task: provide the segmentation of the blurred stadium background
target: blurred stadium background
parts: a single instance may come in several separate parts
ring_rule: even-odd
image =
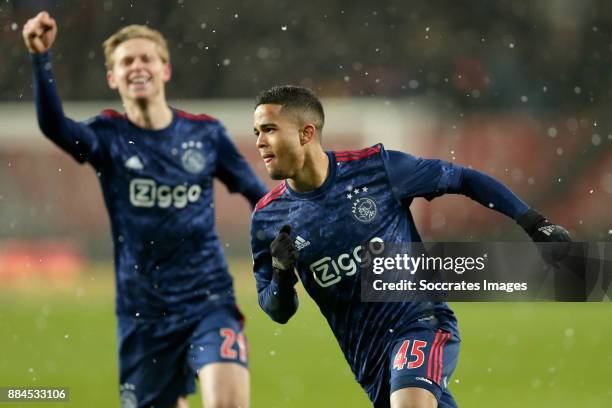
[[[77,165],[40,135],[35,121],[28,56],[20,38],[23,22],[45,8],[59,21],[59,35],[54,51],[56,79],[69,116],[82,120],[106,108],[122,109],[114,94],[105,87],[101,42],[119,27],[132,23],[147,23],[163,32],[169,39],[174,75],[167,90],[173,106],[196,113],[206,113],[222,119],[249,163],[265,178],[251,131],[252,100],[259,91],[277,83],[294,83],[312,87],[323,98],[328,119],[323,138],[328,148],[353,149],[379,142],[416,155],[446,159],[487,172],[508,185],[525,200],[585,242],[612,240],[612,70],[612,4],[603,0],[582,0],[433,2],[312,0],[306,5],[275,0],[207,2],[179,1],[61,1],[7,0],[0,3],[0,329],[0,386],[70,386],[72,406],[97,407],[117,406],[117,388],[110,229],[94,171]],[[452,389],[461,406],[531,407],[610,406],[612,366],[610,303],[604,304],[455,304],[463,332],[463,351]],[[217,226],[235,278],[240,303],[247,317],[252,353],[253,407],[367,406],[367,400],[353,379],[323,319],[303,292],[300,313],[286,326],[275,325],[258,309],[250,264],[248,236],[249,212],[246,203],[216,185]],[[425,240],[525,240],[524,234],[513,222],[464,198],[448,196],[429,202],[418,200],[412,205],[416,221]]]

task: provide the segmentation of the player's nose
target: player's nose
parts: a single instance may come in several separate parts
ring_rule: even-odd
[[[258,148],[262,148],[267,146],[267,140],[264,132],[260,132],[258,136],[256,142],[257,149]]]
[[[146,65],[145,64],[140,58],[135,58],[132,63],[131,66],[132,69],[137,70],[142,68]]]

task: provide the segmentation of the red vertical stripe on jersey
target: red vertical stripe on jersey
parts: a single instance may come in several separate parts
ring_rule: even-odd
[[[442,371],[443,369],[443,362],[444,348],[447,342],[451,335],[450,333],[447,333],[443,334],[441,343],[439,347],[438,363],[436,365],[438,372],[436,376],[435,374],[436,379],[435,380],[437,384],[440,384]]]
[[[439,329],[434,339],[434,341],[429,353],[428,362],[427,378],[432,379],[433,381],[432,370],[433,372],[432,359],[433,361],[435,366],[435,360],[433,356],[437,347],[438,342],[441,335],[441,331]]]
[[[444,333],[440,331],[440,335],[436,348],[434,355],[434,360],[432,376],[432,381],[437,382],[436,380],[439,367],[439,359],[441,346],[444,338]]]

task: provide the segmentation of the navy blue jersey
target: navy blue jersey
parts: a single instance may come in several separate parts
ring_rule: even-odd
[[[275,321],[286,322],[297,309],[297,296],[292,284],[274,281],[269,246],[283,225],[288,224],[292,227],[292,238],[299,253],[296,269],[304,288],[317,304],[332,330],[356,378],[367,390],[374,386],[376,378],[388,365],[388,357],[394,340],[409,326],[434,316],[444,329],[457,333],[454,315],[446,303],[421,302],[417,303],[362,303],[358,264],[363,252],[362,244],[375,240],[390,243],[421,241],[408,206],[414,197],[425,197],[430,199],[448,192],[465,193],[484,204],[492,200],[499,205],[496,209],[516,218],[528,208],[502,185],[485,175],[444,161],[422,159],[395,151],[386,152],[381,144],[363,150],[350,152],[328,152],[330,166],[326,181],[316,190],[306,193],[295,192],[285,180],[258,203],[252,219],[252,246],[255,274],[260,305]],[[491,190],[482,197],[470,193],[479,186],[488,186]]]
[[[233,192],[240,192],[254,205],[267,190],[237,150],[219,121],[206,115],[193,115],[174,109],[171,124],[162,130],[148,130],[135,126],[124,115],[109,110],[83,123],[77,123],[64,116],[51,73],[49,54],[34,56],[35,91],[39,123],[45,135],[80,162],[89,162],[97,172],[110,218],[114,245],[117,290],[116,309],[118,314],[154,319],[164,316],[200,315],[214,304],[234,304],[232,282],[214,226],[213,179],[218,178]]]

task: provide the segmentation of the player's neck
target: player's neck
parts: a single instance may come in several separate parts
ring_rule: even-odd
[[[137,126],[145,129],[156,130],[164,129],[172,123],[173,116],[172,112],[164,99],[150,102],[128,101],[124,101],[124,105],[128,119]]]
[[[307,192],[312,191],[320,187],[325,181],[329,175],[329,158],[325,152],[321,149],[317,149],[314,153],[306,156],[304,164],[301,170],[293,177],[287,180],[290,186],[295,192]]]

